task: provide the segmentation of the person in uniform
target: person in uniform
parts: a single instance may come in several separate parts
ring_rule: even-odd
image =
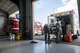
[[[50,34],[49,25],[47,24],[44,25],[44,29],[45,39],[45,43],[50,43]]]
[[[57,20],[56,27],[57,32],[56,33],[57,43],[61,42],[61,37],[62,33],[61,22],[58,18]]]
[[[64,38],[66,34],[66,26],[63,18],[62,17],[61,21],[62,33],[63,36],[62,41],[64,41]]]

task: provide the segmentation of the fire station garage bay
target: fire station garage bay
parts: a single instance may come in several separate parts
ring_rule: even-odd
[[[53,41],[55,39],[49,40],[52,42],[48,44],[47,42],[46,44],[44,40],[34,40],[33,37],[33,20],[34,22],[33,17],[33,3],[37,2],[37,0],[0,0],[0,53],[80,53],[80,39],[73,40],[72,42],[65,42],[57,43]],[[16,17],[11,17],[10,15],[17,11],[19,10],[19,15],[16,15]],[[79,11],[79,15],[80,13],[80,7],[78,7]],[[78,0],[78,6],[80,5],[79,3],[80,1]]]
[[[32,34],[33,36],[33,24],[32,11],[32,4],[34,0],[24,0],[26,1],[21,0],[23,1],[19,0],[21,1],[17,0],[18,1],[12,0],[0,0],[0,7],[1,5],[0,10],[0,15],[1,19],[0,20],[1,20],[0,24],[1,22],[1,26],[0,29],[1,27],[0,34],[1,36],[2,34],[1,38],[3,36],[8,37],[8,35],[15,34],[16,35],[20,35],[21,35],[22,39],[25,39],[26,33],[26,31],[30,31],[29,35],[30,33],[29,39],[33,39]],[[19,10],[21,15],[19,16],[23,18],[17,19],[14,17],[10,17],[11,14],[17,11]],[[18,40],[19,39],[21,38],[18,36]],[[14,37],[11,37],[12,40]],[[19,28],[20,28],[20,29],[19,30]],[[14,35],[13,35],[13,36],[14,36]]]

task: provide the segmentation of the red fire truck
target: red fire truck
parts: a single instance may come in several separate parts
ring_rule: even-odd
[[[34,27],[34,35],[41,35],[43,32],[43,27],[41,23],[39,22],[35,22]]]

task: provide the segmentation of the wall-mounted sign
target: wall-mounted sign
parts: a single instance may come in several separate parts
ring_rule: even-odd
[[[20,14],[16,14],[16,18],[19,19],[20,19]]]

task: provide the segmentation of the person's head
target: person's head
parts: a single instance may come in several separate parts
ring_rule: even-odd
[[[49,24],[44,24],[47,26]]]
[[[59,18],[57,18],[57,23],[59,20]]]
[[[47,27],[48,27],[48,24],[43,25]]]

